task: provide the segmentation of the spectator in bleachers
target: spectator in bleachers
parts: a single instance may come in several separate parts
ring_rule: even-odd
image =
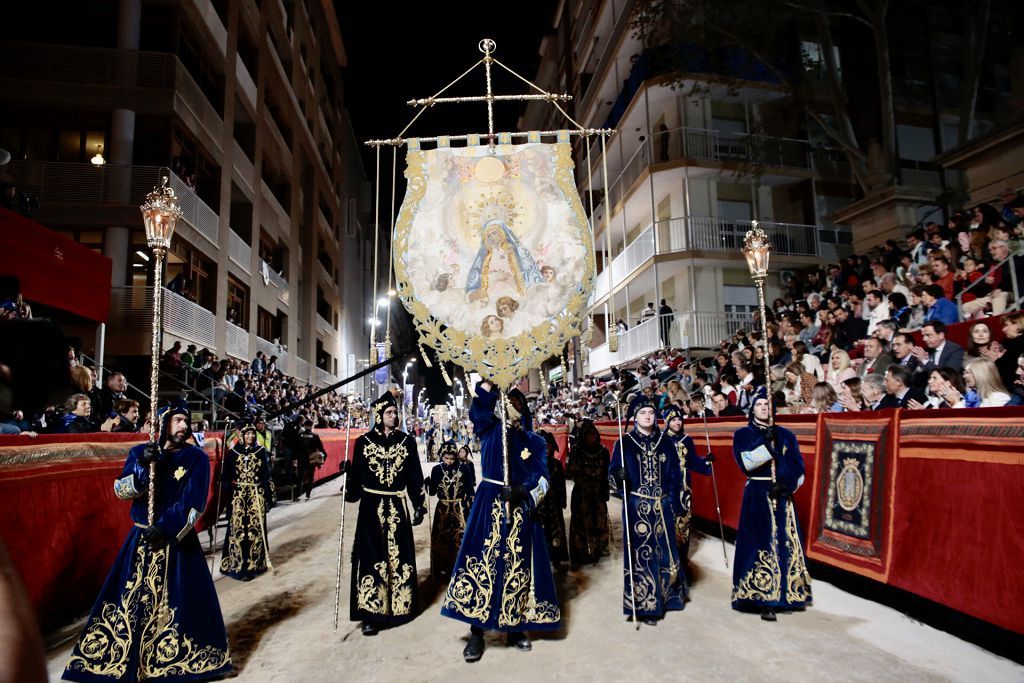
[[[878,339],[874,337],[870,337],[863,342],[863,358],[856,375],[862,379],[867,375],[873,373],[877,373],[884,374],[889,365],[894,363],[893,357],[883,352],[883,343]]]
[[[921,296],[922,302],[926,308],[924,322],[937,321],[948,325],[958,322],[959,317],[956,305],[950,300],[945,298],[942,286],[935,284],[925,286]]]
[[[108,375],[105,388],[100,392],[100,409],[97,416],[107,416],[112,412],[117,401],[127,398],[125,394],[127,390],[127,380],[124,374],[119,372],[113,372]]]
[[[865,410],[866,406],[864,400],[861,389],[862,384],[860,379],[856,377],[852,377],[841,383],[841,390],[838,392],[839,402],[842,407],[844,412],[855,412]]]
[[[796,360],[785,367],[785,384],[783,392],[788,406],[801,408],[810,403],[816,378],[805,370],[804,365]]]
[[[843,383],[852,378],[856,377],[857,373],[852,367],[851,361],[848,352],[839,348],[834,348],[831,353],[827,370],[825,374],[825,381],[830,384],[837,393],[841,395]]]
[[[971,318],[983,311],[990,309],[993,315],[999,315],[1006,310],[1010,293],[1012,292],[1012,276],[1010,272],[1011,264],[1008,260],[1010,256],[1009,246],[1005,240],[994,240],[988,244],[988,250],[993,262],[991,267],[985,272],[982,283],[971,288],[978,298],[964,302],[962,306],[965,318]],[[1018,283],[1019,288],[1024,283]]]
[[[974,358],[983,357],[983,350],[991,349],[994,340],[992,332],[988,324],[984,322],[976,322],[969,328],[967,343],[965,349],[965,362]]]
[[[1024,351],[1024,312],[1018,311],[1004,316],[1001,320],[1003,337],[1002,341],[993,343],[990,348],[980,350],[982,356],[991,360],[995,363],[1004,386],[1011,386],[1015,383],[1017,376],[1017,365],[1016,360]]]
[[[250,369],[253,373],[261,375],[266,371],[266,364],[263,352],[261,351],[257,351],[256,355],[251,364],[250,365]]]
[[[59,432],[64,433],[70,433],[74,434],[94,432],[99,430],[92,418],[92,408],[90,399],[86,394],[76,393],[69,397],[66,403],[67,412],[59,424]]]
[[[986,358],[978,358],[968,362],[965,366],[963,372],[964,385],[966,390],[961,400],[952,407],[1001,407],[1010,401],[1010,396],[999,376],[994,363]]]
[[[823,382],[819,382],[814,385],[810,402],[803,410],[804,413],[840,412],[844,409],[835,391],[830,384]]]
[[[892,346],[892,353],[895,363],[907,368],[912,374],[912,384],[919,386],[923,385],[928,375],[928,371],[922,371],[922,362],[914,353],[916,346],[913,337],[909,334],[900,332],[896,334],[893,339]]]
[[[117,402],[114,409],[117,415],[107,418],[100,426],[100,431],[104,431],[116,433],[135,433],[140,431],[139,424],[139,405],[137,401],[130,399],[124,399]]]
[[[927,399],[923,390],[911,385],[912,373],[902,365],[894,364],[888,367],[884,374],[884,385],[886,394],[878,408],[907,408],[910,401],[922,403]]]
[[[925,347],[914,346],[914,356],[921,362],[921,369],[928,372],[937,367],[949,367],[958,371],[963,368],[963,348],[957,344],[946,339],[946,325],[938,321],[926,322],[920,331]]]
[[[883,408],[882,403],[886,395],[884,384],[885,380],[883,375],[879,374],[869,374],[861,380],[860,386],[862,398],[862,402],[865,410],[877,410]]]
[[[891,318],[889,305],[882,290],[872,290],[865,295],[865,305],[867,309],[867,335],[872,336],[880,323]]]
[[[744,417],[745,413],[739,408],[730,404],[726,396],[720,392],[714,392],[711,398],[713,410],[716,417],[722,417],[735,416]]]

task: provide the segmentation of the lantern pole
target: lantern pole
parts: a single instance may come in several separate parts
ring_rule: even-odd
[[[162,288],[164,259],[169,249],[176,223],[181,214],[174,191],[169,185],[169,176],[163,176],[160,185],[147,195],[146,200],[140,207],[144,220],[148,245],[153,253],[153,312],[151,330],[150,395],[150,418],[149,443],[156,443],[159,432],[156,413],[162,326]],[[149,467],[148,506],[147,513],[148,525],[153,526],[155,513],[155,493],[156,463],[151,461]]]

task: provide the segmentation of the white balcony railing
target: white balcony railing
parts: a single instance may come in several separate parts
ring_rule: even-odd
[[[170,176],[170,184],[177,196],[179,205],[182,211],[182,217],[186,222],[215,246],[218,246],[219,224],[218,214],[201,199],[197,195],[194,190],[172,172]]]
[[[319,333],[335,337],[337,336],[337,332],[331,323],[318,313],[315,315],[316,321],[316,328]]]
[[[323,369],[317,368],[315,384],[317,388],[323,388],[331,385],[337,382],[338,380],[337,376]]]
[[[738,328],[750,326],[750,317],[730,315],[722,312],[701,312],[685,311],[675,313],[674,325],[679,338],[679,347],[684,348],[717,348],[722,340],[730,337]]]
[[[225,350],[227,354],[241,360],[249,361],[249,333],[244,329],[230,322],[226,322],[226,339]]]
[[[659,253],[696,250],[739,252],[742,247],[744,235],[752,228],[752,221],[738,221],[707,217],[690,216],[663,220],[657,223]],[[820,255],[817,226],[761,221],[757,224],[767,233],[772,243],[774,254],[815,257]]]
[[[214,314],[201,306],[165,289],[163,293],[163,328],[166,333],[193,342],[202,347],[215,348],[216,336],[215,332],[216,320]],[[114,287],[111,291],[111,310],[109,324],[112,329],[136,329],[147,332],[151,329],[153,287]]]
[[[297,357],[292,358],[292,374],[296,380],[306,383],[310,383],[310,371],[311,367],[307,360]]]
[[[272,268],[267,267],[268,276],[270,283],[278,289],[277,296],[280,301],[285,304],[289,303],[289,291],[288,282]]]
[[[262,196],[265,208],[269,209],[275,218],[279,229],[285,235],[290,234],[290,221],[287,213],[284,208],[273,193],[265,181],[261,180],[260,183]]]
[[[647,355],[663,347],[660,335],[659,319],[655,317],[628,330],[619,337],[617,352],[611,354],[606,343],[591,349],[587,372],[593,374],[602,372],[614,365],[620,365]]]
[[[250,273],[251,249],[250,245],[240,236],[233,230],[229,229],[229,258],[247,273]]]

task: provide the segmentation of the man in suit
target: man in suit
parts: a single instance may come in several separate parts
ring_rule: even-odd
[[[928,400],[924,391],[917,387],[910,386],[911,378],[911,372],[904,367],[894,363],[886,371],[884,381],[886,395],[878,408],[907,408],[909,402],[913,400],[923,404]]]
[[[891,347],[896,364],[904,367],[912,373],[912,379],[911,383],[913,386],[924,387],[927,381],[928,373],[921,371],[922,364],[914,354],[915,345],[913,337],[906,333],[898,333],[893,336]]]
[[[862,379],[869,374],[876,373],[883,374],[888,367],[894,363],[893,357],[883,352],[882,342],[878,339],[874,337],[868,337],[864,342],[864,358],[858,370],[857,376]]]
[[[958,372],[962,371],[964,350],[961,346],[946,340],[946,325],[939,321],[928,321],[922,328],[921,333],[926,349],[915,345],[914,354],[921,364],[920,371],[926,373],[938,368],[945,367],[950,368]]]
[[[868,375],[862,380],[861,391],[865,406],[865,410],[878,410],[890,406],[882,405],[886,395],[884,387],[884,375],[872,373]]]

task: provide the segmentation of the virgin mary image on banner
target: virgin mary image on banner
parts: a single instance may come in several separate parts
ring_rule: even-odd
[[[573,179],[571,153],[567,140],[552,144],[539,143],[484,145],[451,148],[442,138],[437,149],[423,150],[410,140],[407,171],[408,189],[395,229],[395,266],[400,295],[414,317],[424,342],[465,366],[494,365],[500,349],[525,370],[524,355],[557,353],[571,336],[578,334],[582,312],[592,287],[594,268],[592,237]]]

